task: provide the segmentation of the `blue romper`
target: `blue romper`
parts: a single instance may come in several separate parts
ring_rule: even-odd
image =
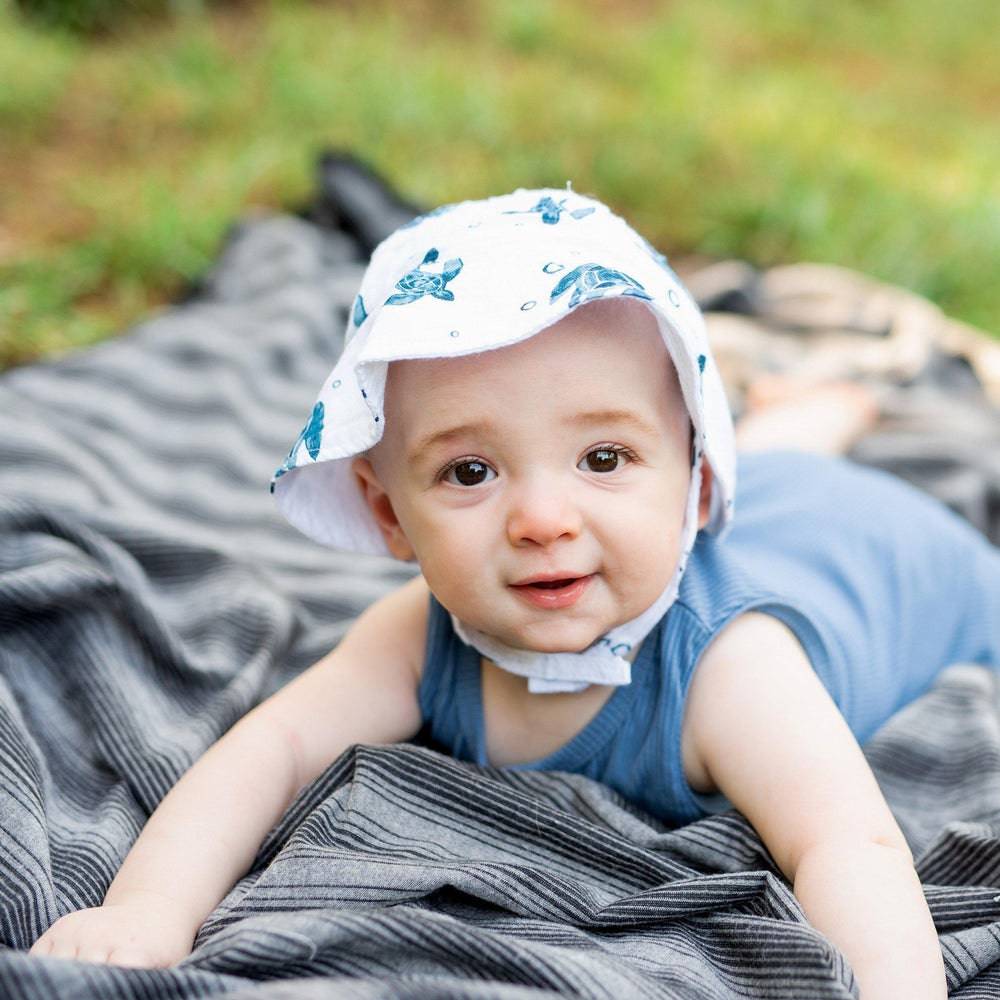
[[[720,798],[697,795],[685,781],[681,759],[681,725],[686,697],[699,656],[730,618],[750,610],[764,610],[786,623],[796,634],[817,673],[861,744],[895,711],[926,691],[944,666],[962,661],[1000,667],[1000,553],[979,532],[935,499],[890,474],[839,459],[798,452],[766,452],[740,456],[738,508],[731,531],[722,541],[700,534],[689,559],[677,600],[642,644],[632,667],[632,683],[617,688],[593,719],[565,745],[541,759],[513,767],[576,772],[602,781],[670,824],[689,822],[720,806]],[[456,758],[486,765],[479,653],[456,638],[447,612],[432,596],[424,667],[419,692],[425,736]]]

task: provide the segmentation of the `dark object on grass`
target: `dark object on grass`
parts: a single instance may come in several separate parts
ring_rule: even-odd
[[[420,214],[422,209],[404,199],[394,191],[369,167],[351,154],[328,150],[320,156],[317,171],[318,190],[314,203],[306,213],[306,217],[324,227],[342,230],[357,240],[366,256],[388,235]]]
[[[138,19],[201,10],[205,5],[205,0],[15,0],[15,6],[27,17],[46,26],[85,36],[110,34]]]

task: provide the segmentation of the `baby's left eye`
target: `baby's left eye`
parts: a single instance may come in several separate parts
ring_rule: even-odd
[[[617,471],[623,460],[627,461],[629,457],[623,449],[606,446],[601,446],[588,452],[576,467],[584,471],[589,471],[599,473],[607,473]]]

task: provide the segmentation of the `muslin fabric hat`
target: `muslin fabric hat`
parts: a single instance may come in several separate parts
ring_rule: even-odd
[[[566,189],[517,190],[511,194],[444,206],[398,229],[375,249],[348,319],[344,350],[322,387],[308,420],[270,485],[282,514],[302,532],[325,545],[360,553],[389,554],[351,470],[351,459],[379,442],[384,428],[384,396],[388,366],[393,360],[449,357],[501,348],[535,335],[587,302],[621,296],[641,301],[652,312],[674,365],[693,428],[692,496],[700,481],[701,462],[708,461],[713,474],[708,533],[722,533],[732,518],[735,480],[733,429],[722,381],[710,351],[701,312],[663,256],[604,204]],[[572,688],[546,686],[545,681],[568,684],[571,655],[579,661],[584,654],[531,654],[499,664],[542,681],[533,690],[574,690],[586,683],[577,675]],[[604,683],[627,683],[629,666],[620,652],[631,648],[634,640],[594,643],[596,673]],[[668,589],[674,593],[696,533],[688,523],[678,572]],[[473,637],[456,621],[461,638]],[[561,666],[543,661],[561,658]],[[650,612],[666,600],[667,591]]]

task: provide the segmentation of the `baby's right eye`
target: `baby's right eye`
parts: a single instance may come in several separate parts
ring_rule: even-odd
[[[496,477],[496,472],[483,462],[473,459],[465,459],[451,464],[442,472],[441,479],[454,485],[467,487],[479,485]]]

